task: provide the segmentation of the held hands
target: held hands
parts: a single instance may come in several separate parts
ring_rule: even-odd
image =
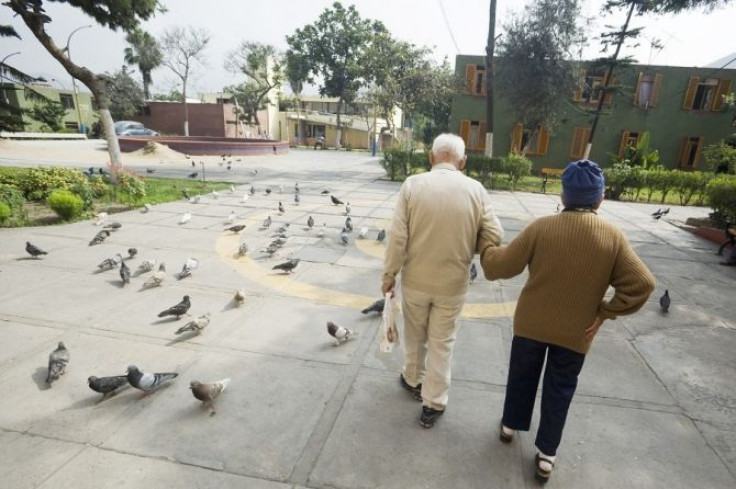
[[[585,329],[585,339],[589,344],[593,340],[599,329],[604,320],[604,318],[600,316],[596,316],[592,324]]]
[[[382,297],[385,297],[386,294],[390,292],[391,293],[391,297],[392,299],[395,295],[395,280],[393,279],[391,280],[387,280],[383,282],[381,287]]]

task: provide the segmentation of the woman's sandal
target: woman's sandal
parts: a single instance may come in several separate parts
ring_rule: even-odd
[[[499,438],[501,442],[506,443],[511,443],[513,439],[514,433],[509,434],[505,432],[504,427],[502,422],[500,423],[499,434]]]
[[[535,465],[536,467],[535,478],[545,484],[548,481],[555,463],[543,457],[542,458],[538,452],[535,456]],[[543,461],[551,465],[549,470],[542,467],[539,463]]]

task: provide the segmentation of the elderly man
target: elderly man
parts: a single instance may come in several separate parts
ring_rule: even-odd
[[[546,359],[542,393],[540,422],[536,437],[535,476],[544,483],[551,474],[569,408],[585,358],[594,337],[604,320],[636,312],[645,303],[655,286],[654,278],[646,266],[636,254],[621,231],[598,216],[596,212],[603,199],[604,179],[601,169],[593,162],[582,160],[568,165],[562,176],[562,199],[565,209],[559,214],[538,219],[531,223],[507,246],[489,247],[482,251],[481,263],[487,279],[509,278],[519,274],[528,266],[529,276],[518,300],[514,317],[514,330],[505,402],[500,431],[500,440],[507,443],[512,441],[515,430],[527,431],[530,426],[538,382]],[[613,287],[615,295],[609,300],[603,300],[609,286]]]
[[[409,177],[401,187],[386,248],[382,289],[383,294],[394,291],[397,275],[401,270],[402,309],[404,317],[404,342],[405,364],[400,379],[401,385],[411,393],[415,399],[423,401],[420,425],[429,429],[444,412],[448,401],[453,347],[458,330],[456,320],[465,301],[469,278],[469,267],[476,250],[499,245],[504,231],[493,212],[488,194],[480,183],[461,174],[466,162],[464,141],[455,135],[443,134],[435,139],[429,158],[433,169],[429,172]]]

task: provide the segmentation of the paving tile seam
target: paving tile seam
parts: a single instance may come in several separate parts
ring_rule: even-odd
[[[69,323],[57,320],[50,320],[27,316],[20,316],[4,313],[0,311],[0,321],[9,322],[16,322],[32,326],[47,327],[47,328],[56,329],[67,331],[67,330],[80,327],[79,325],[74,323]]]
[[[699,433],[703,443],[705,444],[725,468],[728,473],[734,478],[734,482],[736,483],[736,468],[732,469],[731,465],[721,454],[719,450],[710,443],[708,439],[698,426],[696,419],[688,415],[687,417],[690,421],[694,429]]]

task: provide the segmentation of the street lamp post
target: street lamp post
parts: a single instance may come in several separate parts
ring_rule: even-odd
[[[20,52],[16,52],[9,54],[3,58],[0,62],[0,65],[5,65],[5,61],[12,56],[20,54]],[[6,90],[4,89],[3,88],[3,92],[6,104],[9,104],[9,98]],[[0,84],[2,84],[3,80],[3,76],[4,68],[0,68]]]
[[[74,97],[74,101],[77,113],[78,131],[82,130],[81,112],[79,104],[78,90],[76,84],[76,80],[74,76],[72,76],[72,82]],[[71,61],[70,44],[71,39],[74,34],[80,30],[93,27],[90,25],[85,25],[87,26],[82,26],[75,29],[69,34],[64,52],[65,50],[70,61]]]

